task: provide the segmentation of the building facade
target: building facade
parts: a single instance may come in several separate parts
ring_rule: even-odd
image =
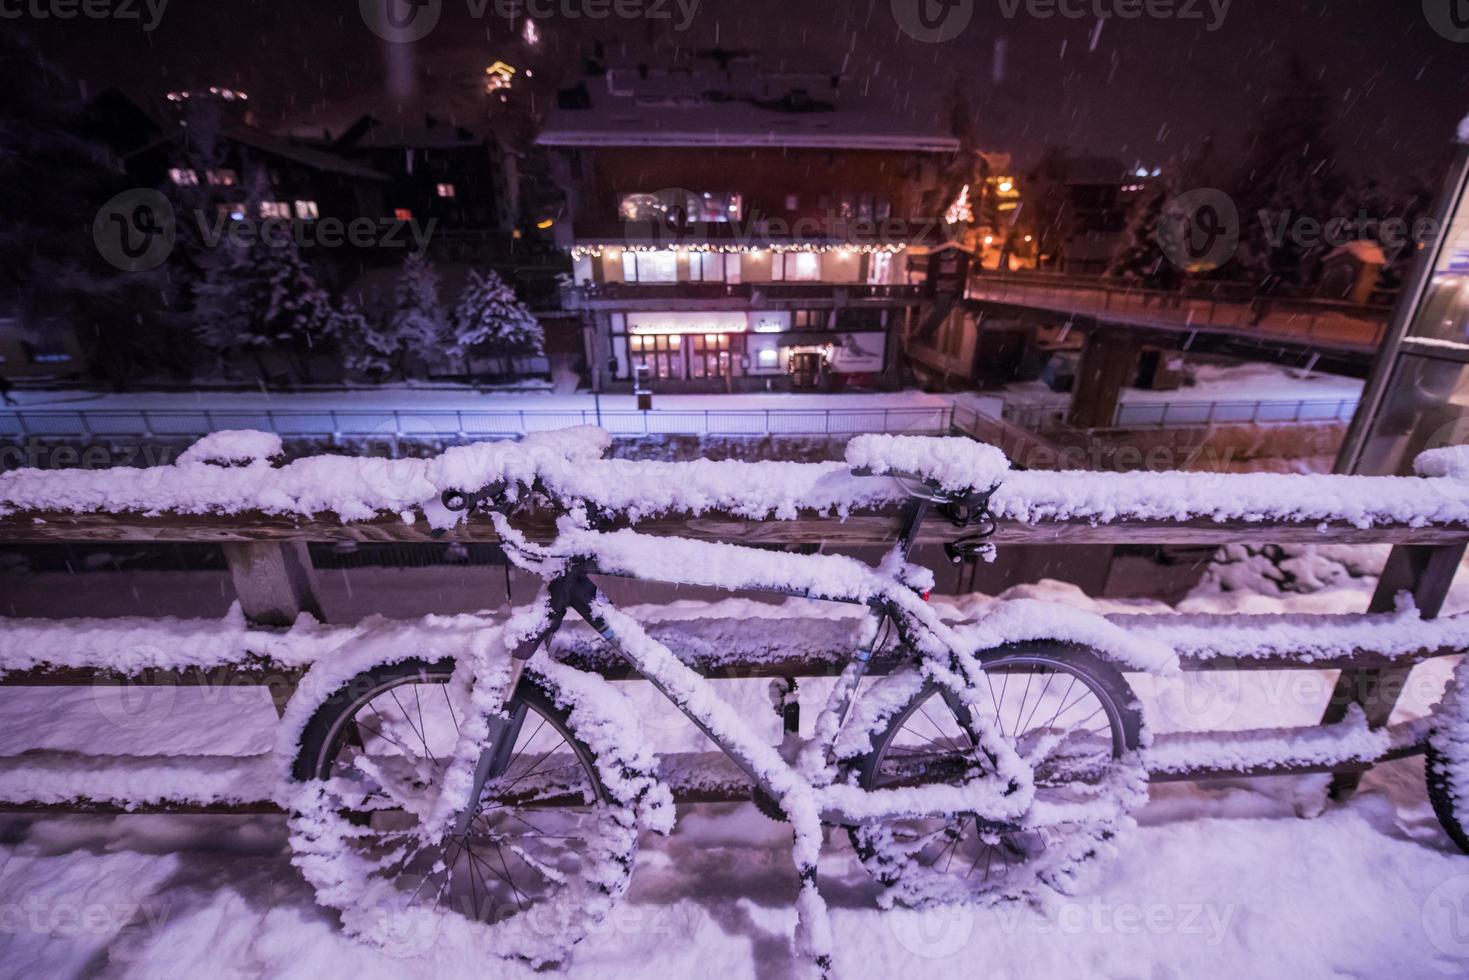
[[[903,332],[921,314],[929,251],[946,240],[945,209],[954,192],[947,179],[959,142],[908,120],[894,120],[848,101],[835,77],[764,72],[737,64],[702,70],[611,69],[564,93],[539,138],[567,195],[567,213],[558,225],[558,239],[573,258],[573,276],[564,301],[582,314],[588,379],[598,390],[719,391],[879,388],[897,383]]]

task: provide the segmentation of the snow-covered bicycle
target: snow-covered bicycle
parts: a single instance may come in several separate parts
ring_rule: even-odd
[[[449,661],[424,650],[366,651],[320,687],[325,696],[294,708],[300,735],[291,773],[295,861],[349,931],[411,953],[431,941],[471,942],[537,963],[558,961],[609,912],[629,883],[640,831],[672,829],[672,800],[627,699],[601,677],[555,661],[548,642],[570,612],[584,619],[744,772],[763,811],[791,822],[799,883],[797,949],[826,971],[833,952],[816,870],[825,826],[845,827],[860,863],[884,885],[882,901],[910,905],[1015,899],[1040,886],[1065,889],[1102,853],[1147,791],[1140,761],[1141,715],[1117,664],[1074,630],[1058,641],[1043,617],[1014,615],[954,628],[927,601],[933,574],[908,560],[921,526],[935,514],[966,530],[953,554],[978,552],[993,527],[987,504],[1009,465],[997,450],[967,440],[874,436],[853,440],[846,468],[787,464],[644,464],[602,460],[589,448],[539,446],[461,468],[483,488],[443,492],[447,512],[492,519],[512,561],[545,581],[536,599],[483,637],[473,655]],[[613,575],[860,604],[869,609],[852,655],[808,735],[773,745],[705,679],[606,599],[592,575]],[[657,491],[730,506],[721,494],[761,498],[768,511],[790,511],[774,497],[811,501],[903,499],[898,540],[876,568],[845,556],[797,554],[644,534],[622,524],[663,505],[635,487],[682,473],[683,484]],[[551,540],[533,541],[511,519],[528,504],[559,514]],[[902,665],[880,677],[866,676],[875,656],[901,651]]]

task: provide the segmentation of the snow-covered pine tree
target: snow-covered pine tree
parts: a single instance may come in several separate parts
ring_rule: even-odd
[[[421,253],[412,253],[406,258],[395,283],[392,304],[381,317],[367,318],[348,302],[343,304],[341,338],[345,363],[349,368],[381,378],[391,373],[406,381],[408,377],[410,356],[431,364],[444,362],[450,342],[448,318],[439,297],[439,279],[433,267]]]
[[[510,358],[519,355],[541,354],[544,350],[544,333],[540,323],[497,273],[488,269],[484,274],[472,272],[454,313],[453,322],[454,338],[450,353],[468,366],[474,356],[498,358],[506,370]]]
[[[1320,222],[1329,217],[1340,192],[1337,157],[1329,136],[1333,105],[1317,74],[1308,71],[1299,58],[1292,58],[1283,74],[1265,95],[1250,133],[1251,144],[1245,165],[1235,178],[1233,192],[1242,225],[1240,257],[1244,271],[1268,294],[1299,291],[1314,281],[1320,260],[1328,251],[1319,243],[1305,244],[1290,233],[1293,224],[1305,217]]]
[[[1158,239],[1158,226],[1164,207],[1170,196],[1168,187],[1159,181],[1140,194],[1130,213],[1124,238],[1107,271],[1107,275],[1148,283],[1155,283],[1165,278],[1163,265],[1169,261],[1163,252]]]
[[[390,318],[391,330],[405,353],[416,357],[430,365],[443,362],[452,340],[448,315],[440,298],[438,273],[422,253],[410,253],[405,260],[395,285],[394,308]]]
[[[289,235],[255,235],[247,245],[239,246],[222,237],[196,296],[197,331],[200,341],[224,354],[247,349],[256,355],[269,349],[291,355],[303,380],[310,380],[308,357],[340,333],[344,321]],[[247,213],[258,214],[259,191],[263,178],[254,177]]]
[[[401,364],[400,345],[385,323],[374,323],[353,303],[344,297],[337,313],[337,335],[340,341],[345,365],[350,369],[363,372],[377,381]]]

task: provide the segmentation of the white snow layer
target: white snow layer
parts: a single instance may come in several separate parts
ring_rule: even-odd
[[[611,438],[599,428],[579,427],[507,441],[455,447],[430,460],[318,455],[275,467],[257,455],[274,446],[238,432],[212,445],[209,437],[171,466],[93,470],[15,470],[0,475],[0,515],[18,512],[265,513],[305,517],[328,514],[346,521],[423,511],[435,525],[454,520],[436,503],[445,489],[476,490],[501,482],[514,495],[537,484],[568,503],[583,502],[636,519],[659,514],[723,511],[752,519],[793,518],[803,511],[843,515],[856,509],[891,505],[905,495],[892,479],[853,476],[848,464],[716,461],[668,462],[600,459]],[[1364,527],[1382,524],[1469,524],[1469,479],[1439,451],[1425,456],[1423,477],[1370,477],[1278,474],[1006,472],[999,452],[966,439],[872,436],[852,441],[850,464],[925,474],[949,487],[985,488],[1002,481],[991,503],[997,516],[1024,522],[1055,520],[1173,520],[1342,522]],[[203,460],[222,457],[236,463],[245,454],[254,458],[247,465],[219,466]]]

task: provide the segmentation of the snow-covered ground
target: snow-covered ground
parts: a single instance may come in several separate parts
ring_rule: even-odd
[[[1079,895],[993,910],[876,911],[875,888],[836,832],[820,868],[836,934],[838,977],[967,977],[1170,977],[1253,976],[1457,977],[1469,974],[1469,858],[1458,853],[1436,824],[1425,797],[1419,759],[1382,766],[1349,803],[1325,806],[1320,776],[1159,786],[1097,888]],[[284,819],[272,817],[14,817],[0,819],[0,974],[7,976],[314,977],[330,973],[363,977],[532,976],[532,971],[473,950],[433,947],[421,958],[396,959],[346,939],[289,863]],[[646,840],[626,905],[574,953],[566,972],[573,977],[667,976],[782,977],[793,974],[789,944],[797,882],[790,865],[790,832],[745,804],[687,806],[673,836]],[[275,714],[261,689],[153,689],[142,697],[99,689],[0,689],[0,753],[39,747],[96,752],[254,754],[269,750]],[[1151,723],[1159,730],[1310,723],[1318,717],[1334,677],[1329,671],[1194,675],[1182,682],[1135,683]],[[1179,606],[1184,611],[1361,611],[1373,584],[1325,554],[1297,559],[1291,571],[1326,585],[1308,596],[1284,596],[1270,589],[1258,561],[1225,566]],[[638,693],[646,730],[665,748],[682,748],[698,737],[643,690]],[[1092,602],[1068,586],[1046,583],[1012,590],[1011,596],[1045,596],[1102,611],[1159,611],[1155,602]],[[1400,715],[1419,713],[1438,697],[1448,666],[1438,662],[1415,670]],[[727,694],[752,712],[763,710],[763,684],[736,681]],[[1458,587],[1448,611],[1469,610],[1469,585]],[[402,573],[399,590],[412,596],[414,574]],[[802,700],[813,701],[823,692],[813,683]]]
[[[1122,390],[1121,403],[1134,405],[1223,401],[1237,402],[1354,401],[1360,398],[1364,382],[1358,379],[1318,373],[1303,376],[1296,370],[1272,364],[1254,363],[1222,365],[1200,363],[1193,366],[1196,384],[1173,391],[1153,391],[1128,387]],[[1039,380],[1008,385],[1003,389],[1005,400],[1019,404],[1068,404],[1071,394],[1054,392]]]

